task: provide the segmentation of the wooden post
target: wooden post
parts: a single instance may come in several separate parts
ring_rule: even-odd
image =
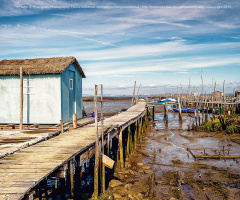
[[[215,110],[213,106],[212,113],[213,120],[215,120]]]
[[[83,166],[81,165],[84,165],[82,162],[81,156],[79,156],[78,159],[78,164],[77,162],[78,167],[79,175],[78,173],[79,177],[79,184],[81,187],[82,183],[81,185],[82,179],[82,174],[83,176],[82,170],[83,172]]]
[[[73,128],[76,129],[77,127],[77,116],[75,112],[73,115]]]
[[[140,143],[140,139],[142,130],[142,117],[139,121],[138,135],[138,139]]]
[[[165,105],[165,112],[166,118],[165,116],[166,124],[168,124],[168,105]]]
[[[179,112],[179,119],[180,123],[182,123],[182,119],[181,108],[180,98],[178,98]]]
[[[110,133],[108,131],[107,144],[107,156],[110,156]]]
[[[141,118],[141,129],[139,137],[141,137],[139,139],[140,143],[140,147],[142,144],[142,140],[144,129],[144,125],[143,118]]]
[[[155,108],[153,105],[152,112],[152,119],[154,122],[154,117],[155,113],[154,115],[155,110],[154,112]]]
[[[20,67],[20,124],[19,129],[22,130],[23,128],[23,67]]]
[[[194,110],[195,117],[196,125],[197,127],[197,110]]]
[[[121,169],[124,169],[124,158],[123,151],[124,153],[123,148],[123,143],[122,136],[123,138],[122,133],[122,127],[120,127],[120,128],[119,132],[120,130],[119,137],[119,149],[120,153],[119,151],[120,155],[120,165]]]
[[[127,145],[127,156],[131,155],[130,154],[130,132],[128,127],[128,132]]]
[[[71,198],[73,198],[74,194],[74,165],[73,160],[72,158],[69,162],[69,166],[70,178],[70,182],[71,194]]]
[[[94,103],[94,107],[95,123],[96,138],[95,149],[95,158],[94,175],[94,199],[97,200],[98,198],[98,174],[99,168],[98,170],[99,166],[99,150],[98,145],[99,141],[98,132],[98,119],[97,102],[97,85],[95,85],[95,90]]]
[[[138,139],[137,135],[138,137],[137,123],[136,121],[135,123],[135,127],[134,140],[134,147],[137,148],[137,137]],[[129,132],[128,132],[130,135],[130,125],[129,128]]]
[[[207,105],[207,111],[206,115],[205,122],[208,122],[208,117],[209,107]]]
[[[135,81],[134,85],[134,89],[133,94],[131,107],[132,106],[134,105],[134,99],[135,93],[136,81]]]
[[[58,179],[56,177],[55,182],[55,187],[54,187],[56,191],[58,188]]]
[[[104,148],[104,133],[103,128],[104,130],[103,121],[103,86],[101,83],[101,128],[102,144],[102,162],[103,162]],[[102,163],[102,191],[104,194],[105,190],[105,167],[103,163]]]
[[[199,124],[200,127],[201,123],[200,112],[200,111],[198,111]]]
[[[61,133],[65,132],[64,131],[63,123],[61,119],[60,121],[61,129]]]

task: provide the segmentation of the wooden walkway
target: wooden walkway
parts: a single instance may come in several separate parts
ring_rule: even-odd
[[[39,143],[24,149],[22,149],[9,156],[0,159],[0,200],[7,200],[22,199],[27,192],[28,192],[49,175],[77,154],[80,154],[95,143],[95,130],[94,125],[91,124],[84,127],[66,132],[54,138]],[[104,120],[104,128],[115,126],[120,126],[124,128],[133,123],[139,118],[144,116],[146,103],[144,102],[139,102],[138,104],[132,107],[125,112]]]
[[[21,149],[28,147],[40,142],[47,140],[52,137],[59,135],[61,133],[61,129],[60,127],[48,126],[50,127],[45,126],[44,127],[34,128],[30,128],[22,130],[16,129],[10,129],[0,130],[0,159],[15,152],[20,150]],[[78,122],[78,126],[83,126],[89,123],[94,122],[94,118],[87,118],[83,119],[79,119]],[[66,130],[70,129],[67,127],[69,123],[65,123],[67,124],[64,124]]]

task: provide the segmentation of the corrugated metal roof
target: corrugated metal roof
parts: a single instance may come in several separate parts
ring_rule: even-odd
[[[80,65],[76,59],[75,57],[55,57],[53,58],[46,58],[26,59],[5,60],[0,61],[0,75],[19,75],[20,73],[20,67],[23,67],[23,73],[26,74],[58,74],[64,72],[67,67],[71,64],[73,63],[84,78],[86,78],[86,77]]]

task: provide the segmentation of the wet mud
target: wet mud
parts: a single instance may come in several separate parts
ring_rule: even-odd
[[[107,192],[101,196],[101,199],[168,199],[172,200],[177,199],[199,199],[206,200],[210,199],[214,200],[221,199],[240,199],[240,167],[238,159],[196,159],[193,155],[240,155],[240,144],[235,142],[240,140],[239,135],[231,136],[220,133],[202,133],[187,131],[188,124],[192,123],[192,117],[186,114],[183,115],[183,125],[178,122],[178,113],[169,112],[169,124],[165,125],[164,115],[161,111],[155,114],[155,120],[150,126],[148,133],[144,136],[142,145],[135,149],[132,155],[126,159],[124,170],[116,169],[113,178],[121,183],[116,186],[109,186]]]

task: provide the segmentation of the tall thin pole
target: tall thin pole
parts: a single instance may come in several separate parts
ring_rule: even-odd
[[[217,83],[215,78],[215,87],[214,94],[215,92],[216,90],[217,92]]]
[[[201,69],[201,74],[202,86],[202,92],[201,92],[203,95],[203,80],[202,75],[202,71]]]
[[[225,81],[224,79],[223,86],[223,103],[225,100],[224,89]]]
[[[134,98],[135,92],[136,82],[135,80],[134,87],[134,88],[132,100],[132,105],[131,106],[135,105],[134,104]]]
[[[98,176],[99,160],[99,150],[98,145],[99,141],[98,134],[98,120],[97,103],[97,85],[95,85],[95,89],[94,102],[94,106],[95,122],[96,139],[95,148],[95,158],[94,175],[94,199],[97,200],[98,198]]]
[[[213,92],[213,77],[212,79],[212,94]]]
[[[101,127],[102,143],[102,160],[101,158],[102,162],[102,191],[104,194],[105,190],[105,166],[103,164],[104,147],[104,138],[103,123],[103,86],[101,83]]]
[[[23,128],[23,69],[24,68],[20,67],[20,124],[19,129],[22,130]]]
[[[138,88],[137,95],[137,100],[139,100],[139,92],[141,85],[141,83]]]
[[[190,96],[190,77],[189,80],[189,90],[188,88],[189,92],[189,98]]]

